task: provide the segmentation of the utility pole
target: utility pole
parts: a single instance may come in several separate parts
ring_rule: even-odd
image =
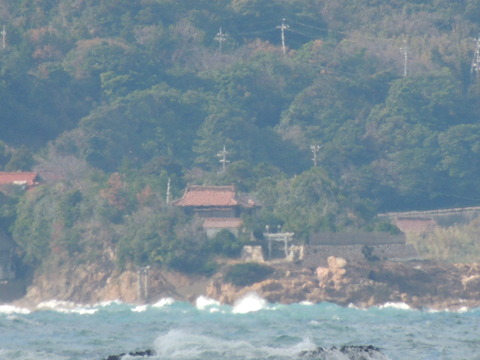
[[[322,145],[314,144],[316,145],[311,145],[310,148],[313,154],[313,158],[312,159],[315,167],[317,167],[318,154],[321,149],[324,146]]]
[[[480,38],[478,38],[474,41],[476,42],[476,48],[474,56],[472,63],[471,70],[472,76],[475,72],[475,81],[478,76],[480,71]]]
[[[289,26],[285,24],[285,18],[282,19],[282,23],[280,26],[276,26],[276,28],[281,30],[281,37],[283,54],[285,57],[286,53],[285,36],[285,30],[289,28]]]
[[[167,183],[167,187],[166,200],[166,204],[169,205],[170,203],[170,191],[171,179],[169,176]]]
[[[226,163],[231,162],[225,158],[227,157],[228,151],[226,151],[226,148],[224,144],[223,149],[223,150],[218,153],[217,152],[217,157],[221,158],[220,159],[219,162],[222,163],[222,172],[225,172],[226,168]]]
[[[6,37],[7,33],[6,31],[6,27],[4,24],[1,32],[2,36],[2,46],[4,50],[6,47]]]
[[[408,47],[407,40],[405,37],[404,42],[404,46],[400,48],[404,56],[404,66],[403,77],[407,77],[408,71]]]
[[[223,33],[222,32],[222,28],[220,27],[218,32],[215,37],[214,40],[219,42],[219,53],[222,54],[222,43],[227,40],[227,34]]]

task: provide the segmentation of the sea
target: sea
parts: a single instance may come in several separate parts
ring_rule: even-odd
[[[381,350],[381,355],[365,355],[357,359],[428,360],[471,360],[480,359],[480,309],[462,309],[458,311],[413,310],[403,303],[389,303],[364,309],[351,306],[344,307],[329,303],[299,303],[286,305],[269,303],[252,292],[233,305],[224,305],[205,297],[199,297],[195,303],[181,302],[167,297],[151,305],[137,305],[114,301],[88,306],[54,300],[41,303],[34,311],[7,304],[0,305],[0,360],[98,360],[125,353],[124,360],[148,359],[155,360],[253,360],[268,359],[272,360],[301,359],[302,352],[323,348],[325,359],[345,360],[350,358],[339,350],[343,346],[373,346]],[[129,355],[148,350],[154,351],[155,355],[147,358]]]

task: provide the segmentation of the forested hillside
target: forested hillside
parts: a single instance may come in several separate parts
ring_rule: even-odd
[[[15,189],[0,195],[0,227],[10,233],[23,250],[25,260],[34,265],[55,261],[106,261],[105,248],[115,251],[119,265],[156,263],[184,270],[212,270],[205,254],[227,251],[205,239],[196,222],[166,205],[167,182],[170,178],[172,198],[180,196],[187,184],[235,184],[241,192],[250,192],[264,205],[257,218],[244,221],[259,232],[266,224],[281,225],[305,241],[312,232],[353,228],[376,229],[386,227],[374,221],[379,211],[415,210],[480,204],[480,79],[476,37],[480,34],[480,2],[473,0],[387,1],[315,0],[1,0],[0,25],[5,25],[0,55],[0,171],[35,170],[41,174],[44,184],[26,193]],[[225,173],[217,155],[225,147],[228,153]]]

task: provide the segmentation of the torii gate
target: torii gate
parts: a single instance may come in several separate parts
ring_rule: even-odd
[[[267,224],[266,228],[266,232],[262,234],[264,235],[268,242],[268,258],[271,259],[272,245],[272,241],[283,241],[284,243],[285,258],[287,258],[289,254],[288,253],[288,243],[292,241],[294,236],[294,232],[286,232],[270,233],[269,231],[269,227]]]

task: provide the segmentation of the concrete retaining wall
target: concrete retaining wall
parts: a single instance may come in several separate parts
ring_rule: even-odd
[[[341,257],[349,262],[360,261],[366,261],[365,257],[362,251],[365,245],[346,245],[342,246],[324,245],[309,245],[311,246],[306,246],[302,263],[306,267],[311,268],[315,268],[320,266],[324,267],[328,266],[327,260],[329,256]],[[370,246],[372,250],[372,255],[381,259],[398,260],[407,260],[419,257],[412,245],[404,244],[389,244],[387,245],[378,245]]]
[[[362,232],[324,232],[311,235],[310,240],[310,245],[368,245],[373,246],[373,245],[396,244],[405,244],[405,237],[403,234],[393,235],[383,232]]]

